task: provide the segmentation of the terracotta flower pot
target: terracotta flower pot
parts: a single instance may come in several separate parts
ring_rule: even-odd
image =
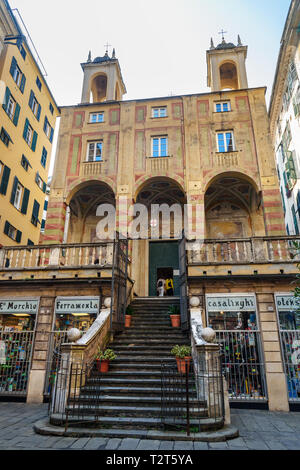
[[[109,360],[107,359],[103,359],[101,360],[97,360],[97,369],[98,371],[103,373],[108,372],[109,368]]]
[[[180,358],[176,357],[177,364],[178,370],[178,372],[182,374],[186,374],[189,369],[190,366],[191,356],[187,356],[183,358]]]
[[[125,315],[125,327],[130,327],[131,325],[131,315]]]
[[[172,327],[180,327],[180,315],[170,315]]]

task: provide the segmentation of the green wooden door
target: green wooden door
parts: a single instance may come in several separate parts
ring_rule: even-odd
[[[171,268],[176,271],[173,273],[174,291],[174,296],[179,296],[179,265],[178,242],[176,241],[172,242],[150,242],[149,245],[149,296],[157,296],[156,288],[158,278],[157,277],[157,272],[158,268]]]

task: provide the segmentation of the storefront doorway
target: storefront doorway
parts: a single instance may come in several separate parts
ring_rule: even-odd
[[[267,401],[267,394],[264,365],[261,345],[261,341],[256,306],[255,296],[246,294],[231,294],[221,295],[207,294],[206,299],[207,324],[216,331],[217,342],[221,345],[222,362],[223,372],[227,380],[229,397],[230,401]]]
[[[49,360],[47,365],[47,369],[44,392],[45,396],[49,396],[51,385],[54,381],[58,363],[60,359],[60,348],[63,343],[68,342],[67,337],[68,330],[72,328],[77,328],[83,333],[87,331],[99,314],[100,304],[100,297],[57,297],[55,303],[55,307],[53,323],[49,346]]]
[[[12,395],[17,396],[26,396],[30,369],[36,319],[36,315],[38,311],[39,299],[34,298],[26,299],[28,298],[15,299],[0,299],[0,396]]]
[[[149,296],[157,296],[157,280],[162,279],[166,280],[171,279],[173,283],[173,296],[179,296],[179,263],[178,242],[177,241],[155,242],[149,242]]]
[[[300,402],[300,314],[298,310],[300,306],[300,299],[295,298],[292,294],[283,293],[279,293],[275,295],[276,308],[277,312],[280,335],[281,348],[284,367],[287,382],[288,396],[289,402]]]

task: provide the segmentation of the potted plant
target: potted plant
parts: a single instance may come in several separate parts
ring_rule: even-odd
[[[187,368],[189,368],[191,359],[191,348],[192,347],[183,345],[184,346],[182,346],[177,345],[172,348],[171,353],[171,354],[175,355],[176,360],[178,369],[178,372],[182,373],[186,373]]]
[[[127,306],[125,314],[125,327],[130,327],[131,325],[131,316],[133,312],[133,310],[131,306]]]
[[[172,327],[180,327],[180,310],[178,306],[176,305],[172,305],[171,307],[170,305],[168,312],[170,316]]]
[[[97,366],[97,370],[100,372],[108,372],[109,366],[109,362],[112,360],[116,359],[117,356],[112,349],[106,349],[103,351],[99,348],[95,356],[95,358]]]

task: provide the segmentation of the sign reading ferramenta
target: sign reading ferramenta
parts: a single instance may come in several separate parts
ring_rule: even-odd
[[[99,301],[100,301],[99,297],[57,297],[56,301],[55,306],[56,313],[87,313],[91,314],[99,312]]]
[[[207,302],[208,312],[228,311],[232,312],[243,311],[255,311],[256,309],[254,296],[231,296],[225,297],[227,296],[216,297],[207,297]]]
[[[0,313],[7,314],[25,313],[28,314],[36,314],[38,310],[38,300],[32,299],[0,299]]]

